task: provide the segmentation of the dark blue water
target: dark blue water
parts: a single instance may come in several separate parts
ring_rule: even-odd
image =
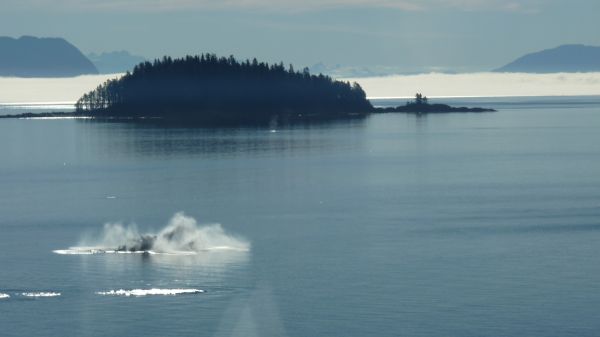
[[[269,129],[227,129],[169,128],[128,123],[105,123],[77,120],[0,120],[0,292],[12,297],[0,300],[0,336],[541,336],[595,336],[600,330],[600,97],[552,99],[452,100],[452,104],[484,105],[499,109],[497,113],[414,116],[401,114],[375,115],[365,120]],[[244,238],[252,244],[249,252],[202,252],[195,256],[177,256],[128,254],[58,255],[51,251],[77,245],[85,238],[98,236],[105,222],[136,223],[141,232],[159,231],[180,210],[203,224],[220,223],[228,234]],[[99,290],[195,288],[207,292],[193,295],[128,297],[98,295]],[[23,292],[59,292],[62,296],[29,298]]]

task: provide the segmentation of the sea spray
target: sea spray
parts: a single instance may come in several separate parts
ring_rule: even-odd
[[[249,250],[250,246],[246,240],[226,233],[220,224],[199,225],[194,218],[179,212],[174,215],[166,226],[157,233],[147,233],[141,234],[135,224],[125,226],[120,223],[106,223],[99,239],[88,241],[79,246],[63,250],[54,250],[58,254],[86,254],[109,253],[139,253],[152,254],[187,255],[207,251],[239,251],[244,252]]]

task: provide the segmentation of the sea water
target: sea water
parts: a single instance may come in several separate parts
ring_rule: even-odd
[[[0,119],[0,336],[584,336],[596,336],[600,328],[600,145],[600,97],[532,98],[444,99],[452,105],[475,105],[499,109],[496,113],[433,114],[427,115],[381,114],[358,120],[266,128],[209,129],[67,119]],[[139,251],[139,237],[151,238],[151,249]],[[404,101],[379,100],[375,105],[395,105]]]

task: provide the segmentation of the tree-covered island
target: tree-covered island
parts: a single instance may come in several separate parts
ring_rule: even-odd
[[[179,121],[190,121],[202,124],[263,124],[275,121],[290,121],[302,119],[335,119],[365,116],[370,113],[387,112],[422,113],[453,112],[482,112],[495,110],[478,108],[456,108],[441,104],[430,104],[425,96],[417,94],[415,101],[393,108],[376,108],[372,106],[359,84],[339,81],[324,75],[312,75],[307,68],[296,72],[291,65],[286,69],[282,63],[272,65],[254,59],[240,62],[233,57],[218,57],[211,53],[177,59],[166,57],[150,62],[140,63],[130,72],[117,79],[109,80],[83,96],[77,101],[74,115],[101,118],[125,118],[129,119],[146,118]]]
[[[167,57],[152,62],[142,62],[119,79],[109,80],[81,97],[76,104],[76,114],[97,117],[140,117],[174,120],[188,120],[206,124],[260,124],[279,119],[287,120],[301,118],[330,119],[364,115],[372,112],[373,108],[361,87],[356,83],[341,82],[324,75],[311,75],[306,67],[303,71],[295,71],[291,65],[286,69],[282,63],[272,65],[252,59],[241,62],[232,57],[218,57],[212,53],[178,59]]]

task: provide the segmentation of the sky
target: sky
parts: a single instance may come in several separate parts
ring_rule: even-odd
[[[497,68],[527,53],[555,47],[562,44],[577,43],[600,46],[600,1],[594,0],[301,0],[0,0],[0,35],[16,37],[27,35],[46,37],[64,37],[85,53],[124,50],[150,59],[164,55],[178,56],[208,52],[245,58],[254,57],[271,62],[281,61],[303,67],[322,62],[330,67],[334,65],[391,69],[404,73],[429,71],[478,72]]]

